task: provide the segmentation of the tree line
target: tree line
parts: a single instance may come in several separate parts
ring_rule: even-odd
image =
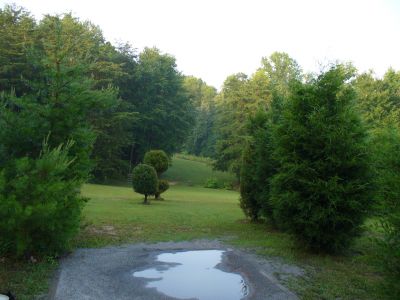
[[[79,228],[80,214],[86,200],[79,193],[82,184],[89,180],[102,182],[111,179],[126,179],[133,167],[143,160],[145,153],[152,149],[160,149],[170,155],[182,149],[196,116],[194,102],[185,86],[186,78],[177,68],[175,58],[155,48],[146,48],[138,54],[129,44],[113,45],[104,39],[101,29],[89,22],[84,22],[68,14],[51,16],[47,15],[37,22],[25,9],[13,6],[5,6],[0,12],[0,210],[0,253],[10,253],[18,256],[31,254],[56,253],[65,249]],[[156,187],[160,192],[168,187]]]
[[[21,113],[30,112],[30,130],[16,126],[12,131],[16,134],[21,134],[19,139],[12,138],[12,133],[4,133],[3,146],[18,149],[21,156],[29,150],[33,157],[40,151],[43,138],[50,132],[49,142],[52,147],[72,138],[78,144],[79,139],[89,150],[79,156],[79,163],[86,159],[89,165],[92,160],[93,175],[95,179],[100,180],[128,175],[130,163],[134,165],[142,160],[145,152],[151,149],[162,149],[170,155],[181,148],[191,127],[194,109],[184,86],[185,77],[177,70],[175,58],[154,48],[146,48],[139,54],[128,44],[114,46],[105,40],[100,29],[89,22],[83,22],[69,14],[57,16],[45,16],[40,22],[36,22],[24,9],[7,6],[1,12],[1,40],[0,58],[2,67],[0,73],[0,88],[4,105],[12,115],[17,108]],[[22,120],[22,114],[14,114]],[[11,143],[24,143],[15,146]]]

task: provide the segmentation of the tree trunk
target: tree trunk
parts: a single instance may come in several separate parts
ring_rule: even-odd
[[[148,195],[146,194],[145,193],[145,198],[143,204],[148,204],[148,200],[147,199]]]

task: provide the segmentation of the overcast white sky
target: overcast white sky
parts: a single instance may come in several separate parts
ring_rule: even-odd
[[[380,76],[391,66],[400,71],[400,0],[158,0],[127,1],[119,0],[108,1],[96,0],[16,0],[12,1],[0,0],[1,8],[6,3],[15,3],[26,8],[39,19],[44,14],[71,12],[83,20],[89,20],[101,27],[106,38],[111,41],[127,41],[140,50],[146,46],[154,46],[176,57],[179,70],[186,74],[202,78],[209,84],[219,88],[228,75],[239,72],[243,72],[250,75],[260,66],[261,57],[268,56],[275,51],[284,51],[299,62],[305,71],[317,71],[320,65],[337,60],[344,61],[352,61],[360,71],[372,69]]]

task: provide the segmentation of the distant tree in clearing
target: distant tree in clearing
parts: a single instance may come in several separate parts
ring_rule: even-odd
[[[145,164],[139,164],[133,169],[132,178],[132,183],[134,191],[141,194],[144,194],[145,198],[144,200],[144,204],[149,204],[146,198],[150,195],[154,195],[158,189],[158,180],[156,170],[152,166]]]
[[[162,150],[151,150],[146,153],[144,157],[144,163],[151,166],[156,170],[159,181],[158,185],[158,189],[156,193],[155,194],[155,198],[157,199],[161,199],[160,194],[166,191],[169,187],[168,181],[159,179],[161,175],[163,173],[168,169],[169,165],[169,159],[166,153]]]

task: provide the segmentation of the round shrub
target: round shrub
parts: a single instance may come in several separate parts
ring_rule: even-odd
[[[143,162],[148,165],[153,166],[156,171],[158,176],[159,176],[168,169],[169,165],[169,159],[166,153],[162,150],[153,150],[149,151],[145,154]]]
[[[158,181],[157,174],[155,170],[152,166],[145,164],[139,164],[133,169],[132,178],[132,183],[134,191],[141,194],[145,195],[144,204],[148,204],[147,199],[148,195],[156,195],[158,188]]]
[[[208,188],[214,189],[218,189],[221,188],[221,185],[217,178],[213,177],[211,177],[207,179],[204,184],[203,187]]]
[[[159,195],[163,193],[169,189],[169,182],[166,180],[161,179],[160,181],[159,179],[158,186],[158,190],[156,197],[156,199],[158,194],[158,198],[159,196]]]

